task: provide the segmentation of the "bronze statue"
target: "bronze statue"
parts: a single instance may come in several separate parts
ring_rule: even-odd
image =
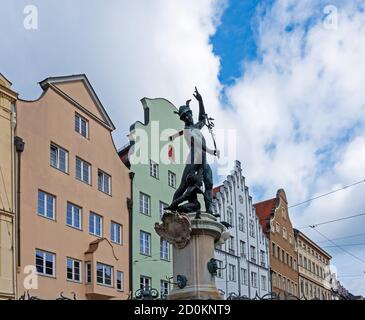
[[[186,101],[186,105],[180,106],[179,111],[175,112],[185,124],[184,130],[171,137],[170,140],[183,134],[187,142],[190,149],[187,161],[182,176],[180,184],[173,197],[172,203],[165,209],[173,211],[181,211],[182,209],[196,211],[200,211],[200,204],[197,198],[197,193],[203,193],[206,210],[207,213],[213,214],[212,201],[212,192],[213,184],[212,171],[206,159],[206,152],[219,157],[219,152],[216,148],[213,150],[207,147],[205,139],[200,130],[206,125],[211,132],[213,125],[210,118],[206,114],[202,97],[195,86],[195,91],[193,95],[199,103],[199,117],[198,122],[194,124],[192,112],[189,106],[191,100]],[[201,181],[204,181],[204,194],[200,188]],[[179,207],[178,205],[187,199],[188,204]]]

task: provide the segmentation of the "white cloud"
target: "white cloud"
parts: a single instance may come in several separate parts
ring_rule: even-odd
[[[344,0],[338,8],[339,25],[337,30],[326,30],[320,17],[323,8],[316,1],[277,1],[259,20],[257,42],[260,61],[245,63],[243,76],[227,91],[228,99],[237,113],[232,121],[240,130],[239,153],[249,185],[261,185],[265,191],[263,198],[274,197],[278,188],[285,188],[290,205],[306,199],[341,187],[364,178],[365,166],[365,91],[363,87],[365,80],[365,66],[363,62],[365,54],[365,15],[358,9],[365,6],[362,1],[353,1],[350,5]],[[292,220],[297,227],[360,213],[365,207],[364,184],[316,201],[308,206],[300,206],[291,210]],[[329,225],[317,229],[332,238],[361,232],[365,217]],[[338,251],[333,262],[344,269],[344,273],[362,273],[365,265]],[[348,249],[365,260],[365,249],[358,247]],[[315,231],[304,229],[316,240],[324,240]],[[355,284],[365,288],[365,279]],[[354,286],[355,282],[346,279],[346,284]]]

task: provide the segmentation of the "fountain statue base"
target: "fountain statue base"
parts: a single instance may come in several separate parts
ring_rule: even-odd
[[[174,288],[168,296],[168,300],[223,299],[223,295],[218,290],[215,285],[216,265],[214,258],[214,247],[217,242],[223,243],[230,236],[226,227],[219,223],[213,215],[201,212],[200,219],[195,219],[196,213],[181,214],[171,213],[166,213],[162,219],[164,224],[155,226],[156,231],[160,236],[173,243],[173,270]],[[179,279],[188,280],[183,285]],[[185,242],[180,240],[185,238]],[[176,243],[175,239],[179,240]]]

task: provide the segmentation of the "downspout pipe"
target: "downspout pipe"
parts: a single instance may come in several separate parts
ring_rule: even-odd
[[[131,294],[131,297],[133,297],[133,181],[135,173],[130,171],[129,175],[130,181],[130,198],[127,198],[127,204],[129,216],[129,290]]]
[[[16,190],[17,190],[16,210],[17,238],[17,247],[16,245],[17,251],[17,265],[19,268],[21,264],[21,260],[20,239],[21,239],[20,235],[20,231],[21,215],[20,216],[21,209],[20,205],[21,191],[21,155],[24,150],[25,144],[24,140],[21,137],[15,136],[14,140],[15,150],[17,153],[17,168],[16,172],[17,178]]]

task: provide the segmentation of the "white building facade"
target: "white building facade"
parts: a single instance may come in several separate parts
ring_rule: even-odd
[[[238,296],[245,296],[252,299],[257,296],[261,297],[270,292],[269,259],[268,254],[269,250],[267,237],[263,232],[254,208],[252,202],[252,198],[249,194],[249,189],[245,184],[245,179],[242,175],[242,170],[240,162],[236,161],[233,171],[227,177],[221,186],[214,188],[214,206],[216,213],[220,214],[220,221],[228,222],[233,228],[229,228],[230,238],[222,245],[217,245],[215,251],[215,258],[217,261],[219,269],[216,277],[216,286],[224,295],[227,299],[231,293]]]

